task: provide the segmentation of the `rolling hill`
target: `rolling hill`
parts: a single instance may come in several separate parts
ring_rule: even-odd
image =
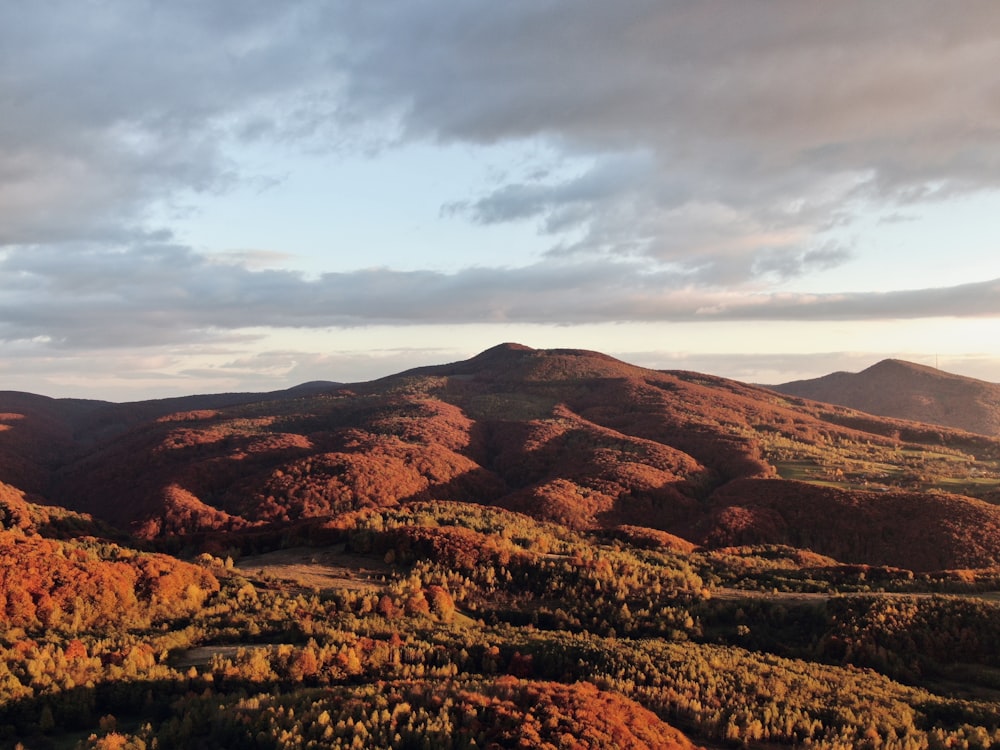
[[[332,747],[574,747],[922,748],[1000,746],[1000,603],[1000,439],[942,426],[878,416],[694,372],[657,372],[584,350],[537,350],[507,343],[464,361],[413,370],[363,384],[314,383],[277,393],[212,395],[125,404],[0,393],[0,745],[42,748]]]
[[[957,375],[901,360],[887,359],[858,373],[838,372],[815,379],[796,381],[770,387],[775,390],[790,395],[846,406],[876,415],[942,425],[985,435],[1000,436],[1000,385]]]
[[[897,565],[917,570],[1000,565],[999,508],[989,502],[1000,474],[1000,440],[780,396],[773,391],[695,372],[653,372],[598,353],[578,350],[536,350],[508,343],[461,362],[417,369],[367,383],[313,385],[276,394],[233,394],[121,405],[56,401],[7,393],[7,431],[0,436],[0,465],[8,467],[3,479],[49,503],[92,516],[151,541],[254,533],[320,521],[354,511],[433,499],[494,505],[580,530],[643,526],[701,545],[776,543],[803,546],[846,562]]]

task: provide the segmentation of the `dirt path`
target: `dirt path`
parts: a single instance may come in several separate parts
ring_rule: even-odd
[[[322,549],[298,547],[242,558],[236,562],[236,567],[246,575],[252,577],[262,574],[272,578],[308,589],[328,590],[333,589],[348,589],[358,591],[382,591],[386,586],[385,582],[394,571],[391,566],[376,559],[347,552],[338,547]]]

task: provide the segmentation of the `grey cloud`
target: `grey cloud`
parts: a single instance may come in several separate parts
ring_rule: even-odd
[[[300,134],[328,115],[331,104],[309,98],[310,92],[332,90],[336,83],[326,63],[327,51],[317,42],[301,45],[314,16],[309,4],[123,2],[81,4],[67,0],[44,4],[20,3],[6,10],[0,30],[0,66],[11,74],[0,77],[0,100],[5,104],[0,130],[0,245],[95,239],[117,241],[143,233],[149,206],[188,190],[220,190],[238,176],[238,166],[227,159],[227,142],[254,134],[271,138]]]
[[[633,2],[613,6],[597,2],[455,4],[429,1],[350,6],[341,20],[367,42],[343,53],[351,102],[360,112],[394,113],[413,136],[484,143],[541,137],[571,155],[650,153],[655,169],[622,186],[596,168],[585,178],[572,177],[559,184],[511,182],[470,206],[473,216],[484,222],[537,217],[551,231],[584,227],[583,240],[556,243],[557,251],[647,252],[654,257],[703,254],[696,235],[717,233],[739,259],[725,282],[746,280],[774,248],[753,234],[795,234],[799,252],[815,253],[819,234],[846,218],[845,202],[862,196],[894,203],[931,199],[994,186],[1000,176],[1000,102],[994,81],[982,72],[1000,55],[999,6],[982,0],[964,5],[961,13],[948,12],[935,2],[848,3],[828,12],[807,3]],[[721,227],[708,216],[686,225],[699,206],[715,206],[744,220]],[[581,183],[604,184],[581,197]]]
[[[216,264],[207,258],[176,246],[152,246],[130,251],[93,250],[64,258],[58,250],[8,251],[0,263],[0,341],[47,341],[50,346],[68,349],[224,341],[251,327],[346,327],[379,324],[431,324],[456,322],[580,323],[614,321],[781,320],[851,320],[948,316],[1000,316],[1000,279],[952,287],[892,292],[818,295],[712,292],[689,285],[685,274],[672,269],[651,270],[643,262],[544,262],[525,268],[470,268],[454,273],[376,269],[326,274],[313,281],[295,272]]]
[[[1000,315],[1000,278],[948,287],[882,292],[812,295],[803,294],[785,295],[768,295],[756,312],[753,305],[742,304],[720,308],[716,313],[722,318],[773,320],[857,320],[936,317],[994,317]]]
[[[848,248],[829,245],[804,252],[796,249],[784,249],[761,253],[754,263],[754,275],[759,276],[771,275],[782,280],[796,277],[812,270],[820,270],[837,266],[852,258],[852,253]]]
[[[850,201],[876,197],[896,203],[993,186],[1000,175],[1000,95],[987,71],[1000,54],[1000,5],[974,0],[955,13],[930,0],[855,1],[829,12],[792,0],[773,3],[527,0],[506,3],[257,1],[61,3],[16,3],[0,26],[0,70],[17,72],[0,76],[0,248],[0,338],[9,341],[42,337],[64,346],[202,341],[248,326],[349,326],[381,322],[810,319],[998,314],[995,283],[885,294],[754,296],[740,292],[749,281],[784,279],[846,261],[850,250],[830,245],[823,232],[850,216]],[[549,256],[527,269],[468,267],[451,274],[370,269],[309,279],[290,271],[221,265],[178,244],[149,218],[159,203],[184,200],[185,191],[222,190],[249,176],[231,158],[231,144],[248,140],[285,141],[301,148],[339,147],[346,128],[448,143],[544,142],[555,169],[528,168],[479,196],[457,196],[450,209],[482,224],[530,219],[553,238]]]
[[[227,157],[227,145],[238,139],[286,140],[300,144],[336,143],[353,123],[361,133],[383,120],[397,123],[400,137],[487,144],[541,138],[564,157],[595,160],[589,172],[554,181],[513,181],[480,198],[455,197],[481,223],[533,218],[549,233],[584,232],[582,240],[555,239],[557,251],[698,256],[698,233],[721,232],[750,275],[756,258],[774,248],[753,240],[754,225],[775,233],[795,232],[803,253],[853,194],[908,200],[994,185],[1000,170],[1000,98],[986,70],[998,56],[1000,8],[983,0],[966,3],[958,14],[928,0],[849,4],[829,13],[789,0],[767,5],[719,2],[573,2],[449,3],[437,0],[377,3],[319,2],[108,3],[82,5],[67,1],[18,5],[0,27],[0,65],[17,73],[0,80],[4,117],[0,127],[0,244],[92,239],[119,241],[145,231],[149,206],[191,190],[221,189],[245,176]],[[711,215],[687,225],[700,206],[716,206],[745,220],[714,229]]]
[[[581,221],[558,220],[555,215],[574,205],[583,207],[585,216],[599,203],[613,198],[620,193],[634,193],[638,188],[648,186],[655,164],[648,154],[616,154],[610,157],[598,157],[596,164],[584,172],[561,182],[549,183],[543,181],[549,174],[537,175],[533,181],[507,184],[473,203],[453,204],[452,209],[467,211],[478,223],[487,224],[550,215],[548,231],[561,231]]]

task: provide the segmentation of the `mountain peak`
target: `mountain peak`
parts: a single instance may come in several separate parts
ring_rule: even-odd
[[[533,348],[516,342],[504,342],[484,351],[483,354],[491,352],[528,352],[537,351]]]
[[[936,424],[988,435],[1000,435],[1000,385],[947,372],[932,367],[898,359],[885,359],[858,373],[838,372],[815,379],[797,381],[774,386],[774,390],[787,394],[849,407],[875,415]]]
[[[916,374],[925,374],[934,375],[942,377],[961,377],[950,374],[933,367],[895,358],[888,358],[880,361],[859,373],[860,374],[869,373],[874,374],[878,373],[895,374],[909,373]]]
[[[468,359],[444,365],[420,367],[399,374],[406,377],[423,375],[452,376],[484,376],[490,378],[526,378],[532,380],[559,380],[600,377],[618,377],[634,375],[642,369],[600,352],[580,349],[537,349],[520,344],[508,342],[491,347]],[[399,376],[388,376],[392,379]]]
[[[474,361],[478,362],[511,359],[519,359],[526,355],[535,353],[539,350],[517,343],[509,342],[505,342],[489,348],[472,357],[469,361]]]

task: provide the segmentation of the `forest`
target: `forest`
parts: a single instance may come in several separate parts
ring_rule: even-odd
[[[293,398],[212,400],[108,406],[18,398],[0,432],[0,708],[0,746],[30,750],[293,748],[1000,748],[1000,508],[995,503],[1000,440],[945,428],[878,418],[695,373],[655,373],[595,354],[506,347],[460,363]]]
[[[716,552],[682,552],[579,531],[488,506],[439,501],[386,510],[361,511],[309,532],[348,561],[369,560],[378,572],[321,588],[255,565],[265,557],[234,549],[224,558],[205,553],[187,563],[106,543],[43,539],[19,527],[2,531],[6,570],[22,570],[1,580],[6,625],[0,645],[0,735],[8,745],[33,748],[620,747],[762,746],[767,743],[830,748],[1000,747],[1000,603],[983,593],[983,580],[913,575],[910,571],[819,565],[809,579],[785,577],[782,591],[763,589],[788,550],[762,547]],[[39,581],[69,581],[82,593],[74,597],[40,596]],[[312,568],[308,540],[290,536],[287,549]]]

